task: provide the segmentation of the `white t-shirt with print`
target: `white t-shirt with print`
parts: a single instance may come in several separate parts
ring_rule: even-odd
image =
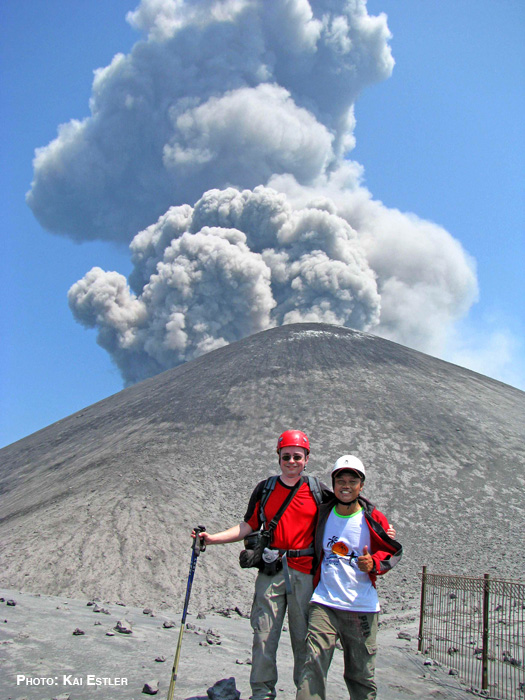
[[[363,510],[348,516],[342,516],[337,513],[334,507],[326,522],[323,539],[324,556],[321,567],[321,577],[312,597],[311,601],[339,609],[367,612],[378,612],[380,608],[376,589],[373,585],[368,574],[360,571],[357,565],[357,557],[362,555],[365,545],[370,549],[370,532],[365,520]]]

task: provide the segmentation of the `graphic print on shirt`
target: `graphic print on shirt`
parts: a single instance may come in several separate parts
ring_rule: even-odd
[[[354,567],[359,554],[354,550],[349,554],[350,550],[347,544],[335,535],[327,540],[327,549],[331,549],[331,553],[328,556],[327,563],[335,566],[339,566],[342,559],[348,560]]]

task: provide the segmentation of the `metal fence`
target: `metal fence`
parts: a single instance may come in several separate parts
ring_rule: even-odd
[[[525,630],[525,583],[521,583],[490,578],[488,574],[481,578],[427,573],[423,566],[421,590],[421,605],[419,639],[418,649],[440,663],[456,671],[459,679],[473,691],[486,697],[501,700],[525,700],[524,638]]]

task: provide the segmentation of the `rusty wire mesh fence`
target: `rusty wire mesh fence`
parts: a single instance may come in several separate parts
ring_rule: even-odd
[[[457,671],[459,679],[474,691],[486,697],[504,700],[525,700],[524,638],[525,628],[525,583],[521,583],[490,578],[487,574],[481,578],[427,573],[423,566],[421,593],[421,607],[419,641],[419,650],[427,654],[433,659]]]

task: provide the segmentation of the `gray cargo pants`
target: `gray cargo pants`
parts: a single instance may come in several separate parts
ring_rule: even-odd
[[[292,591],[292,595],[287,594],[284,574],[282,570],[271,577],[260,572],[256,580],[254,597],[251,614],[251,624],[253,631],[252,664],[250,679],[252,691],[252,700],[271,700],[276,697],[277,669],[276,657],[278,645],[286,611],[288,609],[288,623],[294,658],[294,681],[297,687],[305,659],[308,612],[309,602],[313,592],[313,576],[288,568],[289,576]]]
[[[310,607],[307,643],[307,655],[297,694],[296,700],[326,700],[326,679],[338,637],[343,647],[344,657],[344,677],[351,700],[375,700],[377,687],[374,679],[377,645],[378,613],[365,613],[340,610],[312,602]]]

